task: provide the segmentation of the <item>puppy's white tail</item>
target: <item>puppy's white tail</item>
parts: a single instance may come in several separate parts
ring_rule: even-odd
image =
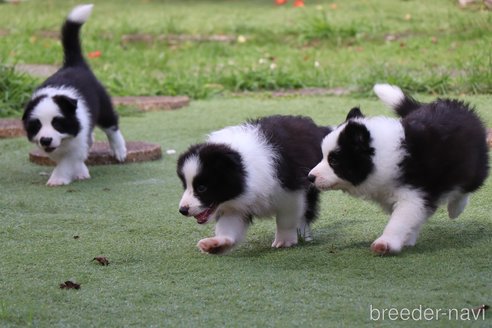
[[[92,4],[87,4],[85,5],[80,5],[73,8],[69,15],[68,14],[67,20],[75,23],[82,24],[86,22],[90,15],[92,11],[94,5]]]
[[[385,104],[391,108],[394,109],[404,100],[405,96],[401,89],[399,87],[387,84],[376,84],[373,88],[373,90],[380,100]]]
[[[404,94],[402,90],[397,86],[386,84],[376,84],[373,88],[374,92],[383,103],[395,111],[399,116],[403,117],[423,105],[411,97]]]

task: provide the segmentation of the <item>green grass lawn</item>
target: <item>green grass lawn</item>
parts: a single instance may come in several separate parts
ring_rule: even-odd
[[[461,218],[451,221],[442,208],[425,224],[417,246],[393,257],[372,256],[368,246],[381,234],[388,218],[377,206],[334,191],[323,193],[320,216],[313,228],[315,242],[288,249],[270,249],[275,230],[274,220],[255,220],[244,243],[225,256],[202,255],[196,248],[197,240],[213,235],[213,225],[201,226],[177,213],[182,187],[175,173],[177,156],[192,143],[202,141],[208,132],[254,117],[275,114],[301,114],[310,116],[320,124],[338,124],[350,108],[359,104],[366,115],[392,115],[369,92],[375,82],[390,82],[422,95],[418,98],[429,101],[435,94],[457,97],[472,102],[488,126],[492,127],[492,13],[476,5],[462,11],[453,0],[419,1],[388,0],[306,1],[306,8],[275,7],[272,0],[200,0],[147,1],[97,0],[93,14],[82,32],[85,53],[100,49],[102,56],[89,62],[112,95],[191,95],[191,106],[176,111],[136,114],[132,108],[120,108],[122,131],[127,140],[142,140],[160,144],[164,150],[175,149],[177,154],[164,156],[162,160],[137,164],[90,167],[92,179],[57,188],[45,187],[51,168],[34,165],[27,160],[32,147],[25,138],[0,139],[0,327],[127,327],[195,327],[212,326],[293,327],[423,326],[423,321],[371,321],[370,309],[408,308],[459,309],[491,304],[492,276],[492,183],[490,179],[474,196]],[[58,31],[64,17],[78,1],[32,0],[16,5],[0,3],[0,116],[19,117],[24,103],[39,80],[14,72],[10,66],[24,63],[61,64],[60,43],[39,31]],[[228,35],[245,38],[245,43],[122,43],[122,36],[133,33],[160,35]],[[340,87],[354,91],[349,97],[330,96],[273,98],[264,93],[235,96],[235,91],[261,91],[305,87]],[[487,313],[484,320],[471,322],[443,319],[430,321],[432,327],[491,327],[492,315]],[[80,290],[61,290],[59,285],[70,278],[81,284]],[[102,254],[111,262],[104,267],[91,259]]]
[[[291,4],[281,7],[273,6],[273,0],[188,0],[146,1],[95,1],[94,13],[82,30],[83,43],[86,53],[98,50],[103,54],[89,61],[112,95],[166,95],[185,94],[195,98],[206,98],[216,94],[247,90],[311,87],[342,87],[364,93],[370,90],[375,81],[387,81],[400,85],[410,91],[442,94],[455,93],[488,94],[492,92],[492,13],[475,6],[464,10],[459,8],[455,0],[412,1],[394,0],[308,1],[305,8],[293,8]],[[46,0],[42,1],[27,1],[19,5],[0,4],[0,33],[0,61],[2,65],[31,64],[61,64],[61,49],[57,39],[48,35],[56,35],[65,16],[78,1]],[[121,41],[124,35],[137,33],[157,37],[171,34],[184,35],[228,35],[234,38],[244,37],[245,43],[190,42],[169,43],[161,41],[146,43],[126,43]]]
[[[176,155],[166,155],[159,161],[137,164],[90,167],[92,179],[57,188],[45,187],[48,169],[28,162],[27,153],[32,147],[24,138],[0,140],[0,179],[2,186],[0,197],[0,326],[99,326],[110,327],[133,326],[141,327],[160,326],[295,326],[318,327],[371,325],[369,308],[377,308],[467,308],[490,303],[492,222],[490,218],[492,190],[491,180],[471,198],[471,203],[462,216],[452,222],[441,208],[425,226],[417,246],[393,257],[380,257],[370,254],[369,245],[384,229],[387,218],[376,206],[337,192],[323,193],[320,218],[314,225],[315,242],[290,249],[270,249],[275,229],[273,220],[256,220],[249,232],[246,241],[230,254],[223,256],[203,255],[195,247],[199,239],[213,235],[213,225],[198,226],[194,219],[182,217],[177,210],[183,188],[175,173]],[[246,118],[278,113],[310,115],[321,124],[335,124],[341,121],[349,107],[359,104],[368,115],[387,114],[387,110],[375,100],[331,97],[276,99],[253,99],[243,97],[193,101],[190,107],[175,111],[123,117],[121,121],[122,130],[128,140],[145,140],[160,144],[164,150],[173,149],[180,153],[191,143],[203,140],[205,133],[226,125],[240,123]],[[492,113],[485,109],[492,99],[489,95],[469,97],[490,126]],[[379,321],[376,326],[420,326],[423,322],[393,321]],[[59,284],[70,278],[81,284],[81,290],[61,290]],[[468,322],[441,320],[432,322],[432,326],[461,327]],[[109,258],[110,266],[102,266],[91,260],[100,254]],[[490,326],[492,317],[489,312],[483,321],[473,322],[476,327]]]

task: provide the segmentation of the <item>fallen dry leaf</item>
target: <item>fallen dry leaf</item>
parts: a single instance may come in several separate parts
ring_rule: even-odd
[[[491,307],[487,306],[489,305],[483,304],[480,306],[472,309],[472,312],[477,315],[477,314],[481,314],[486,311]]]
[[[80,284],[73,282],[69,280],[61,284],[60,283],[60,288],[63,289],[80,289]]]
[[[109,261],[106,257],[102,256],[97,256],[99,257],[95,257],[92,261],[96,260],[98,262],[102,265],[105,266],[109,265]]]

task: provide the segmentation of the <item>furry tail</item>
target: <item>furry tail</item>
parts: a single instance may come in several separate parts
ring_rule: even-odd
[[[404,94],[402,90],[399,87],[387,84],[376,84],[373,89],[375,93],[382,102],[394,110],[400,117],[404,117],[413,111],[417,109],[423,105],[411,97]]]
[[[81,49],[80,36],[79,37],[81,27],[88,19],[92,11],[93,6],[91,3],[86,5],[81,5],[77,6],[71,11],[62,27],[62,44],[64,52],[64,66],[74,66],[85,63]]]

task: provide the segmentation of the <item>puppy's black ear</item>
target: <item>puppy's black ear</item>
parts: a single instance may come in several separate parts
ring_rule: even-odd
[[[55,103],[59,106],[62,111],[64,115],[72,115],[74,114],[77,107],[77,99],[74,99],[64,95],[57,95],[52,98]]]
[[[206,160],[219,172],[237,171],[242,170],[243,165],[241,156],[238,152],[231,149],[225,145],[211,145],[203,149],[201,154],[204,160]]]
[[[351,109],[347,115],[346,120],[347,121],[354,118],[361,117],[365,117],[362,113],[359,107],[355,107]]]
[[[344,143],[346,147],[350,148],[357,152],[362,152],[372,154],[374,153],[374,149],[370,146],[371,140],[371,136],[368,130],[365,125],[355,122],[349,121],[344,129],[340,135],[339,139],[339,143]]]

